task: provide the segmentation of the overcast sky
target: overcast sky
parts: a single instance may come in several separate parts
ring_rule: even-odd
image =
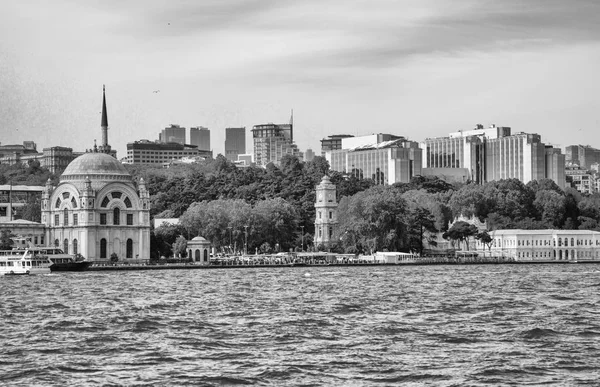
[[[476,124],[511,126],[514,132],[540,133],[544,142],[561,146],[579,143],[600,147],[600,110],[598,94],[600,87],[600,0],[380,0],[246,0],[135,0],[21,0],[0,2],[0,143],[5,144],[34,140],[39,148],[61,144],[79,150],[92,147],[94,139],[101,140],[100,123],[102,85],[106,83],[110,142],[122,158],[126,153],[126,143],[141,139],[156,140],[161,129],[173,123],[185,126],[205,126],[211,130],[211,145],[215,154],[224,152],[224,127],[247,126],[248,152],[252,150],[250,128],[258,123],[287,123],[294,109],[295,139],[303,152],[308,147],[320,153],[320,139],[333,134],[393,133],[417,141],[471,128]]]

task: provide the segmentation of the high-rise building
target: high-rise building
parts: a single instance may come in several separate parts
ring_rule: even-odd
[[[184,145],[186,142],[186,128],[180,126],[176,124],[171,124],[171,126],[164,129],[162,131],[159,135],[159,142],[164,143],[168,143],[172,142],[177,143]]]
[[[570,165],[576,165],[583,168],[590,168],[592,164],[600,162],[600,150],[592,147],[588,145],[587,146],[581,145],[570,145],[572,146],[567,146],[565,151],[566,155],[566,162]]]
[[[403,137],[389,134],[375,134],[375,135],[347,138],[342,139],[342,149],[338,150],[327,151],[325,156],[332,170],[348,173],[360,178],[371,178],[378,184],[393,184],[397,182],[409,182],[413,176],[421,175],[422,163],[422,151],[419,147],[417,142],[410,141]]]
[[[245,127],[240,127],[238,128],[226,128],[225,133],[225,157],[229,160],[234,161],[238,161],[238,155],[246,154],[246,134]]]
[[[315,154],[313,150],[308,148],[304,154],[304,161],[308,162],[313,160],[315,156]]]
[[[321,140],[321,156],[325,156],[326,151],[338,150],[342,149],[342,139],[351,137],[355,137],[353,135],[343,134],[338,135],[333,135],[328,137]]]
[[[293,141],[293,125],[290,121],[290,124],[275,124],[271,123],[267,124],[255,125],[252,130],[254,145],[254,160],[257,166],[265,166],[270,163],[279,164],[283,156],[288,155],[292,155],[302,159],[303,155],[299,150],[297,146]]]
[[[545,150],[546,154],[545,167],[545,177],[554,181],[559,187],[564,188],[566,183],[565,160],[565,156],[559,148],[555,148],[547,144]]]
[[[190,127],[190,144],[197,146],[199,150],[204,151],[210,151],[211,147],[210,146],[210,130],[205,127],[200,126],[198,127]]]
[[[516,178],[525,183],[544,178],[549,178],[555,181],[559,186],[564,187],[564,169],[564,158],[559,149],[548,146],[541,142],[541,136],[537,134],[518,133],[511,134],[511,127],[498,127],[493,125],[485,130],[481,124],[472,130],[455,132],[446,137],[426,139],[422,144],[425,155],[423,159],[423,174],[442,176],[456,174],[456,171],[462,169],[466,178],[478,183],[511,178]]]

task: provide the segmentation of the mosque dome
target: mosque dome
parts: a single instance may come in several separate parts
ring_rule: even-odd
[[[95,189],[99,188],[101,182],[117,181],[122,182],[132,182],[132,177],[120,161],[108,154],[102,153],[85,153],[72,161],[65,169],[60,178],[60,182],[69,182],[76,183],[83,182],[88,179],[92,180],[92,185]]]

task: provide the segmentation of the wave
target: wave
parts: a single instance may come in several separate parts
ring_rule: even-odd
[[[559,335],[559,333],[552,329],[548,328],[539,328],[535,328],[526,330],[519,333],[520,337],[531,340],[538,339],[542,339],[548,337],[553,337]]]

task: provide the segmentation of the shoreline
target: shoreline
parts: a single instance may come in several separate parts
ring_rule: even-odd
[[[157,270],[204,270],[227,269],[245,269],[268,268],[296,268],[319,267],[391,267],[414,266],[436,266],[449,265],[453,266],[460,265],[515,265],[566,264],[600,264],[600,260],[578,261],[521,261],[499,262],[488,261],[476,262],[427,262],[419,263],[415,262],[397,263],[342,263],[320,264],[302,264],[298,265],[286,264],[226,265],[205,265],[183,264],[131,265],[121,265],[91,266],[84,272],[95,271],[134,271]]]

